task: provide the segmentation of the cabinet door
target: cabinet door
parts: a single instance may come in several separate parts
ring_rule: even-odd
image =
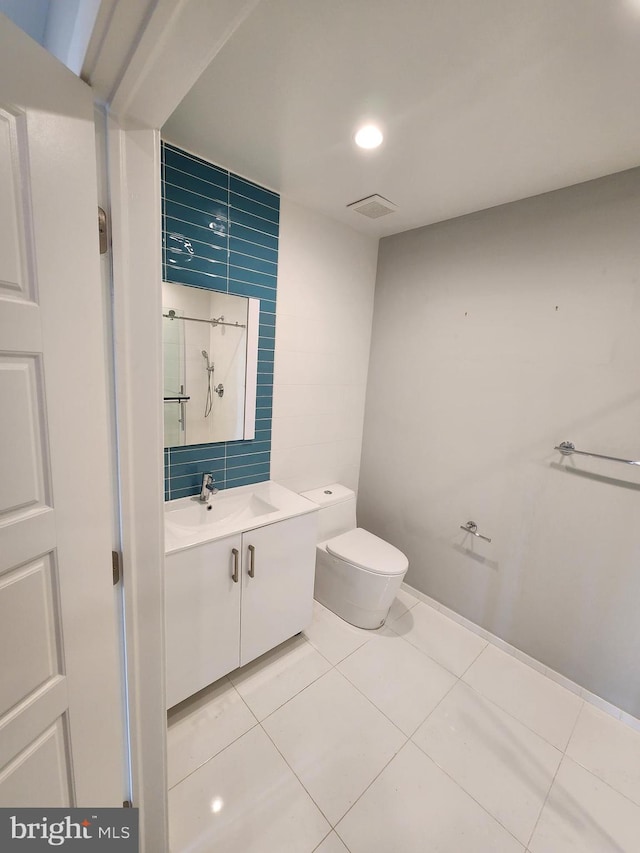
[[[314,580],[317,521],[316,512],[250,531],[243,535],[243,600],[242,605],[241,664],[245,664],[307,627],[311,623]],[[254,569],[251,577],[252,560]]]
[[[240,612],[241,589],[240,576],[235,583],[233,577],[235,560],[232,549],[241,550],[241,536],[236,536],[168,555],[165,562],[166,592],[165,607],[166,637],[167,707],[171,707],[239,666]],[[238,553],[238,575],[241,575],[240,562],[241,554]]]

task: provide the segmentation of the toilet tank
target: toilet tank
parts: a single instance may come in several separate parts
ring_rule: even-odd
[[[340,484],[334,483],[316,489],[301,493],[304,497],[321,507],[318,514],[318,541],[322,542],[356,527],[356,499],[355,492]]]

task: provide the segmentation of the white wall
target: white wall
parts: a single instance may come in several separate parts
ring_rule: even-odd
[[[336,481],[357,489],[359,471],[365,392],[369,352],[377,255],[377,239],[363,235],[283,198],[281,202],[271,469],[272,478],[299,492]]]
[[[49,7],[49,0],[0,0],[0,13],[4,14],[32,38],[40,44],[44,43],[45,32]]]
[[[100,0],[50,0],[49,8],[43,43],[46,48],[76,74],[80,74],[100,5]]]
[[[400,547],[410,559],[408,582],[534,657],[636,716],[640,716],[640,468],[576,457],[563,462],[553,446],[568,438],[579,448],[621,457],[640,458],[640,169],[383,239],[380,248],[358,511],[360,523]],[[458,530],[467,520],[475,520],[493,543],[484,543]]]
[[[13,20],[18,26],[60,60],[77,75],[80,74],[100,5],[100,0],[0,0],[0,11]]]

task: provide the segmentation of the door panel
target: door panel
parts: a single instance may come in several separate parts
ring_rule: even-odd
[[[307,627],[311,621],[312,611],[317,523],[317,513],[302,516],[251,531],[243,535],[243,589],[242,610],[241,665],[245,664]],[[250,577],[251,555],[248,547],[253,545],[254,577]]]
[[[169,555],[165,562],[165,607],[166,629],[167,707],[172,707],[239,666],[240,613],[241,583],[233,581],[234,565],[233,549],[238,550],[238,564],[240,560],[241,536],[235,536]]]
[[[45,489],[50,479],[43,463],[43,445],[40,422],[38,416],[44,407],[42,388],[38,376],[38,366],[36,357],[24,355],[2,355],[0,359],[0,399],[8,402],[0,422],[0,447],[11,448],[11,453],[7,453],[3,466],[3,476],[0,482],[0,518],[14,512],[45,505]]]
[[[0,803],[10,803],[14,807],[30,807],[35,802],[45,803],[52,807],[63,807],[71,805],[70,778],[70,768],[68,762],[68,750],[66,740],[66,728],[63,718],[59,718],[27,748],[20,753],[0,775]]]
[[[123,750],[120,673],[110,561],[111,532],[106,379],[106,340],[98,254],[96,169],[92,90],[0,14],[0,412],[0,792],[0,805],[34,806],[63,805],[119,806],[123,799]]]
[[[2,189],[0,196],[0,292],[4,291],[25,298],[34,295],[28,291],[33,284],[32,277],[27,274],[27,251],[25,236],[25,220],[21,190],[25,180],[26,165],[18,140],[25,137],[25,116],[19,109],[14,112],[0,106],[0,185]]]
[[[4,674],[0,686],[0,715],[4,714],[50,678],[59,673],[59,651],[55,628],[59,620],[53,592],[53,559],[49,554],[11,572],[7,572],[0,576],[0,671]],[[20,613],[20,618],[16,619],[14,615]]]

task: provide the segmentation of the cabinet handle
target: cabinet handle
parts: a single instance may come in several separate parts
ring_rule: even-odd
[[[248,549],[250,556],[250,564],[248,572],[249,577],[254,578],[255,576],[255,547],[249,544]]]
[[[237,583],[239,580],[239,552],[237,548],[232,548],[232,553],[234,560],[234,569],[232,575],[232,580]]]

